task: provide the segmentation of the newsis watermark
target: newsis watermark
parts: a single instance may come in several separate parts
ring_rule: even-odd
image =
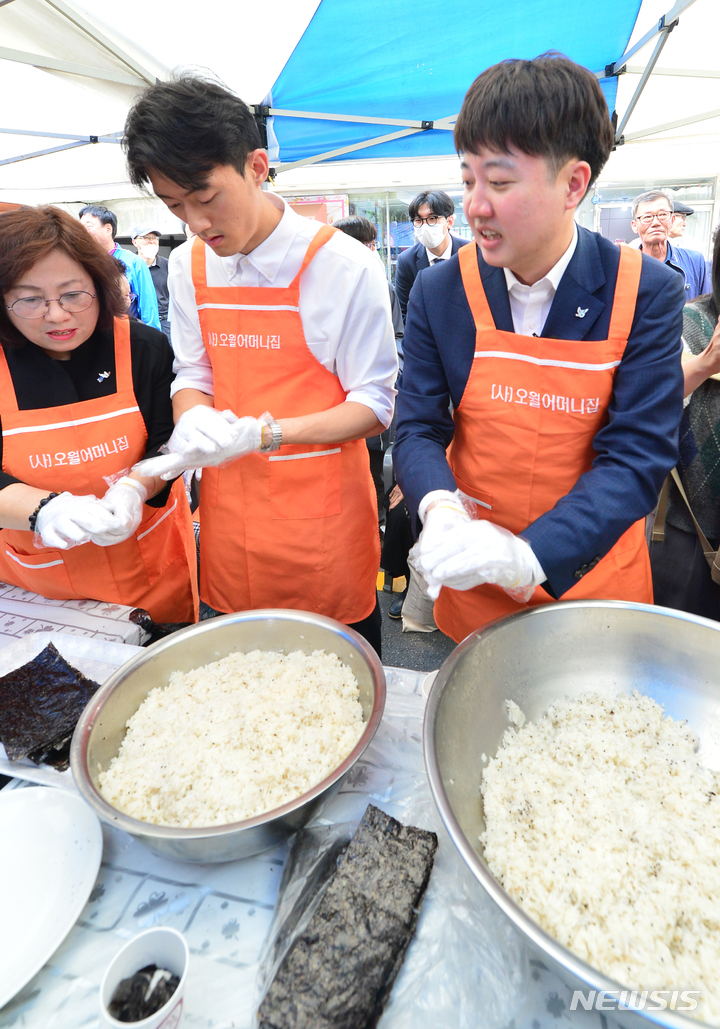
[[[616,990],[602,991],[590,990],[574,990],[569,1011],[575,1011],[580,1009],[602,1011],[627,1010],[645,1011],[649,1012],[665,1010],[681,1012],[689,1012],[697,1010],[701,990]]]

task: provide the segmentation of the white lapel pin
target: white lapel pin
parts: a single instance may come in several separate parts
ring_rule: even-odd
[[[108,371],[104,371],[106,372],[101,372],[96,381],[101,382],[109,377],[111,373]]]
[[[584,309],[578,306],[575,316],[579,318],[584,318],[586,314],[587,314],[589,309],[588,308]]]

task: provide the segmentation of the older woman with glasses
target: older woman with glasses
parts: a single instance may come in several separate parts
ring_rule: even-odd
[[[142,458],[156,455],[173,430],[170,395],[172,349],[159,331],[127,317],[117,264],[69,214],[53,207],[25,208],[0,214],[0,452],[0,579],[53,599],[89,598],[145,608],[157,622],[196,621],[195,545],[189,508],[181,479],[170,485],[129,471]]]

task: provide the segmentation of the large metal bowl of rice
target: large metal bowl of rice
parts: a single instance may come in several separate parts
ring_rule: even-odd
[[[125,831],[163,857],[195,863],[218,863],[244,858],[273,847],[310,821],[337,791],[374,736],[384,711],[386,688],[382,664],[372,647],[355,631],[332,619],[301,611],[270,609],[231,614],[208,620],[176,632],[131,658],[108,679],[85,708],[73,736],[70,761],[77,787],[101,820]],[[246,655],[252,651],[312,654],[318,650],[337,657],[351,669],[357,681],[364,728],[351,751],[337,766],[303,794],[258,815],[228,824],[188,829],[152,823],[132,817],[113,807],[100,792],[99,781],[117,756],[126,734],[126,725],[153,689],[166,686],[174,672],[186,673],[237,653]],[[268,689],[268,704],[273,705],[272,689]]]
[[[442,665],[430,690],[424,724],[424,750],[431,791],[451,838],[480,885],[524,935],[532,956],[554,972],[567,988],[565,1017],[597,1019],[597,1014],[585,1015],[583,1010],[604,1011],[604,1017],[624,1027],[650,1024],[676,1028],[718,1023],[715,1014],[706,1024],[675,1009],[688,1010],[688,1004],[672,1002],[669,992],[653,1001],[625,993],[635,984],[616,981],[570,951],[530,917],[490,871],[480,836],[486,831],[484,800],[479,789],[484,770],[496,755],[512,722],[506,701],[515,701],[529,722],[537,722],[552,705],[566,697],[575,700],[591,692],[607,699],[635,691],[656,701],[674,721],[686,720],[699,739],[698,760],[714,774],[720,769],[720,623],[668,609],[645,605],[597,600],[559,603],[536,607],[496,621],[466,638]],[[674,990],[698,990],[696,982],[673,982]],[[669,780],[656,782],[657,792],[671,794]],[[598,825],[598,845],[614,850]],[[716,886],[709,882],[702,887],[710,894]],[[583,1001],[573,992],[582,991]]]

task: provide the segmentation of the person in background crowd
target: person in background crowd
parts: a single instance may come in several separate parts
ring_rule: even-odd
[[[138,225],[132,231],[132,243],[136,247],[138,254],[147,265],[150,271],[157,298],[161,331],[171,340],[170,329],[170,322],[168,318],[169,303],[168,278],[168,259],[158,254],[161,232],[150,225]]]
[[[120,279],[120,288],[125,312],[129,314],[129,313],[136,298],[135,294],[131,292],[130,284],[123,270]],[[117,262],[124,268],[121,263],[121,262]]]
[[[664,525],[664,540],[651,543],[651,556],[655,603],[720,621],[720,586],[713,581],[710,568],[693,519],[693,515],[714,552],[720,546],[720,357],[720,235],[716,230],[713,254],[712,292],[699,297],[683,309],[683,366],[686,403],[680,428],[680,454],[677,470],[687,498],[686,502],[672,478],[669,483]],[[656,526],[663,516],[658,514]]]
[[[181,479],[172,484],[129,470],[140,458],[155,456],[172,431],[172,350],[160,332],[126,316],[118,264],[69,214],[54,207],[24,208],[0,214],[0,393],[2,470],[0,483],[0,579],[52,599],[92,599],[144,608],[158,622],[196,622],[198,606],[194,540],[190,513]]]
[[[160,323],[157,298],[150,273],[146,264],[139,256],[120,247],[115,241],[117,230],[117,219],[114,213],[102,205],[90,205],[82,208],[79,214],[80,221],[91,236],[106,252],[123,263],[126,268],[126,274],[136,298],[129,313],[134,317],[155,328],[160,329]]]
[[[385,267],[377,249],[377,230],[375,225],[367,218],[355,215],[334,221],[334,227],[359,241],[376,255],[385,274]],[[395,290],[392,285],[388,283],[392,315],[393,327],[400,366],[402,369],[402,340],[404,332],[403,320]]]
[[[672,246],[684,246],[682,241],[687,225],[687,218],[695,213],[695,209],[686,205],[679,201],[673,198],[674,215],[671,224],[669,232],[669,238],[672,242]]]
[[[650,190],[639,195],[634,199],[632,207],[633,218],[631,224],[634,231],[641,239],[640,251],[666,264],[683,276],[686,301],[706,292],[711,288],[707,275],[705,258],[699,252],[682,247],[674,247],[669,241],[669,234],[673,219],[673,201],[670,195],[662,190]]]
[[[403,318],[405,320],[410,292],[419,271],[449,259],[469,241],[450,234],[454,219],[454,203],[447,193],[440,190],[420,192],[409,204],[408,215],[413,224],[416,244],[402,253],[398,259],[395,278],[395,286]]]
[[[201,592],[207,614],[265,607],[299,608],[327,615],[353,626],[380,651],[381,619],[376,587],[380,553],[376,503],[364,438],[380,433],[392,420],[397,362],[386,279],[375,256],[341,232],[295,214],[279,196],[263,189],[270,168],[253,113],[238,97],[213,81],[189,75],[148,87],[127,115],[124,143],[132,183],[150,183],[156,195],[199,235],[172,253],[169,278],[177,377],[172,388],[177,423],[165,456],[139,465],[143,474],[171,475],[202,466],[200,554]]]
[[[574,212],[609,157],[615,139],[606,102],[595,75],[560,55],[548,54],[534,60],[507,60],[484,71],[469,88],[454,129],[464,183],[464,213],[476,241],[440,267],[419,273],[410,300],[404,340],[405,362],[399,396],[395,470],[413,519],[423,526],[418,544],[420,568],[436,598],[435,619],[440,629],[457,641],[494,618],[558,599],[602,598],[652,602],[652,587],[644,518],[654,507],[664,478],[677,459],[682,390],[680,347],[684,293],[681,277],[661,263],[576,225]]]
[[[371,471],[376,490],[380,524],[384,527],[386,520],[384,506],[384,496],[385,492],[383,471],[384,455],[394,437],[394,423],[378,436],[369,437],[366,441],[369,453]],[[377,251],[377,229],[369,219],[358,215],[336,220],[333,224],[335,228],[356,239],[376,255],[385,273],[385,268]],[[400,369],[402,368],[402,339],[404,331],[403,322],[398,301],[392,285],[388,283],[393,325]]]

